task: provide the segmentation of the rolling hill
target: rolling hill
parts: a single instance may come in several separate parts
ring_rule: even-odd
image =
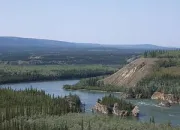
[[[129,45],[106,45],[100,44],[84,43],[80,43],[61,41],[54,40],[40,39],[30,38],[12,37],[0,37],[0,51],[13,50],[13,51],[26,50],[32,50],[30,49],[37,50],[50,50],[75,49],[81,49],[85,48],[92,49],[102,49],[106,48],[123,49],[141,49],[145,50],[162,49],[166,49],[168,48],[149,44]]]

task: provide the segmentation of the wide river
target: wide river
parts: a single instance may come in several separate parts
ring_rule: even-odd
[[[101,98],[106,95],[107,95],[111,94],[106,92],[85,91],[67,91],[63,89],[63,85],[67,84],[71,85],[76,83],[80,80],[66,80],[62,81],[52,81],[42,82],[26,83],[10,84],[4,85],[0,85],[0,87],[11,87],[11,88],[16,90],[28,88],[30,87],[39,89],[40,90],[44,90],[46,93],[53,94],[56,96],[64,96],[70,94],[68,93],[76,94],[79,96],[80,96],[82,103],[85,103],[86,107],[86,112],[91,112],[91,109],[99,97],[100,98]],[[159,107],[155,101],[151,100],[129,100],[133,103],[139,106],[140,110],[140,115],[139,120],[144,122],[145,121],[149,122],[150,117],[154,116],[156,124],[157,123],[166,123],[170,121],[174,125],[180,125],[180,105],[175,105],[169,108]],[[112,93],[116,96],[120,97],[120,94],[118,93]]]

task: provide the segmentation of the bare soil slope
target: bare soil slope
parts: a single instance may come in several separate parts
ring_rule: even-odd
[[[137,82],[141,80],[143,78],[148,75],[153,71],[153,67],[155,64],[157,60],[156,58],[139,58],[125,66],[121,69],[112,75],[104,79],[103,80],[105,84],[109,84],[119,86],[125,86],[132,87],[136,86]]]

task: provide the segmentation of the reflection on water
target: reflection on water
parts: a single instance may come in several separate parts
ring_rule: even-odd
[[[91,112],[91,109],[93,105],[94,105],[98,98],[101,98],[106,95],[107,95],[111,94],[106,92],[84,91],[86,90],[80,91],[67,91],[63,89],[63,85],[67,84],[71,85],[76,83],[80,80],[65,80],[63,81],[51,81],[45,82],[25,83],[11,84],[5,85],[1,85],[1,87],[10,87],[17,90],[21,89],[30,88],[28,87],[36,88],[39,90],[43,90],[47,93],[52,94],[50,95],[54,94],[54,96],[64,96],[69,94],[70,93],[79,95],[83,104],[84,102],[86,105],[86,112]],[[149,121],[150,117],[154,116],[156,122],[159,123],[166,123],[170,121],[171,121],[172,124],[176,125],[180,124],[180,107],[179,105],[175,105],[169,108],[163,107],[158,106],[156,101],[150,100],[128,100],[131,102],[139,106],[140,110],[140,115],[139,120],[143,122],[146,121],[150,122]],[[120,97],[120,94],[118,93],[112,93],[116,96]]]

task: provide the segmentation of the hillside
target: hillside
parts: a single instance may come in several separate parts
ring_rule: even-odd
[[[129,45],[105,45],[101,44],[83,43],[79,43],[63,41],[52,40],[44,39],[29,38],[13,37],[0,37],[0,51],[10,50],[13,49],[13,51],[21,50],[22,51],[21,49],[26,50],[32,50],[30,49],[40,50],[55,49],[53,50],[62,49],[67,49],[69,48],[74,49],[91,48],[92,49],[97,48],[95,49],[102,48],[100,49],[109,48],[126,49],[141,49],[145,50],[150,49],[150,50],[157,49],[165,49],[165,47],[158,46],[149,44]]]
[[[103,80],[105,84],[109,84],[117,86],[125,86],[132,87],[136,85],[141,79],[145,77],[151,73],[153,69],[153,65],[155,65],[155,61],[157,61],[157,59],[155,58],[139,58],[125,66],[118,71],[112,75],[108,77]]]
[[[0,51],[7,50],[15,49],[13,50],[15,51],[19,50],[24,51],[33,49],[41,51],[44,50],[48,50],[52,49],[54,50],[61,49],[76,48],[95,48],[93,47],[99,48],[100,46],[99,44],[95,44],[85,43],[81,44],[81,43],[70,42],[62,41],[53,40],[41,39],[30,38],[12,37],[0,37]]]

